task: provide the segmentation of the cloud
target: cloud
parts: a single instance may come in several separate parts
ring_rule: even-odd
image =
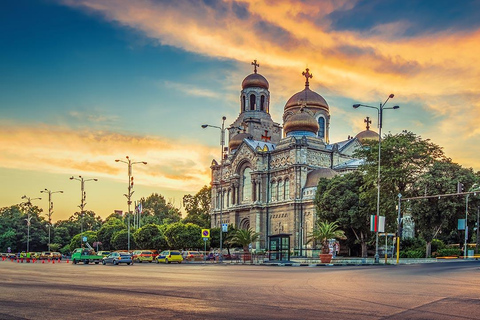
[[[0,162],[4,168],[29,170],[55,173],[95,175],[120,180],[124,179],[126,169],[124,164],[114,162],[115,159],[124,159],[126,152],[132,157],[132,161],[145,161],[149,163],[145,166],[140,164],[135,165],[135,176],[141,176],[142,184],[180,190],[197,190],[209,181],[209,173],[204,164],[209,163],[214,156],[216,150],[179,140],[175,141],[155,137],[126,135],[112,132],[87,130],[79,131],[64,127],[42,125],[36,126],[23,126],[16,123],[10,123],[3,121],[0,127]]]
[[[173,89],[186,94],[188,95],[195,96],[213,98],[218,98],[219,94],[218,93],[211,90],[196,87],[192,85],[187,85],[183,83],[176,83],[168,81],[164,81],[163,86]]]
[[[396,102],[405,104],[418,98],[437,123],[436,128],[423,128],[425,134],[438,137],[437,143],[448,149],[454,144],[445,136],[450,129],[459,133],[456,139],[468,139],[478,144],[478,117],[480,105],[470,99],[469,93],[478,91],[480,84],[480,66],[477,53],[480,46],[480,31],[477,24],[472,24],[473,28],[423,28],[429,31],[422,32],[421,24],[408,19],[407,13],[398,19],[386,19],[366,24],[361,29],[351,25],[341,28],[340,20],[362,10],[376,16],[377,12],[372,12],[381,2],[370,4],[360,1],[280,1],[263,0],[216,1],[90,0],[66,0],[64,4],[102,17],[118,25],[142,32],[162,45],[168,45],[209,57],[245,62],[251,59],[258,59],[262,65],[260,72],[267,75],[273,92],[272,102],[286,101],[292,94],[303,89],[302,71],[307,65],[314,75],[311,84],[311,88],[339,96],[366,103],[375,102],[392,92],[396,95]],[[178,90],[182,90],[191,95],[215,96],[213,92],[199,88],[184,88],[181,84],[165,83]],[[414,127],[416,119],[412,118],[404,122]],[[244,70],[239,70],[237,78],[244,76]],[[462,129],[454,130],[454,126],[460,124]],[[277,119],[281,119],[281,114],[273,114]]]

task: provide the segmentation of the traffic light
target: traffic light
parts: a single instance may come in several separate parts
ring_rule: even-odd
[[[457,185],[457,193],[463,193],[464,191],[464,184],[460,182],[458,182]]]

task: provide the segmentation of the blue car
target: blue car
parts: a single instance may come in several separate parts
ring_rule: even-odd
[[[108,263],[110,263],[114,265],[117,265],[121,263],[124,263],[128,265],[133,264],[132,257],[130,253],[124,252],[114,252],[103,258],[102,263],[104,266]]]

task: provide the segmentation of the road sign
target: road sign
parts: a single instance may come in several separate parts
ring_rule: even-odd
[[[11,247],[8,247],[7,250],[8,253],[11,253]]]
[[[202,229],[202,237],[206,238],[210,238],[210,229]]]
[[[86,242],[87,241],[87,237],[85,235],[82,239],[83,242]]]
[[[208,241],[210,239],[206,237],[203,237],[204,242],[205,241]]]
[[[223,223],[222,226],[222,232],[228,232],[228,224],[227,223]]]

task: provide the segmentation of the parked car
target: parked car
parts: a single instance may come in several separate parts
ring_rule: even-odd
[[[184,251],[182,254],[183,260],[188,261],[203,261],[203,259],[204,255],[198,251]]]
[[[98,250],[97,255],[106,256],[107,256],[112,252],[108,251],[99,251]]]
[[[163,251],[157,256],[156,261],[158,263],[162,262],[165,263],[169,263],[174,262],[181,263],[183,260],[183,258],[180,251],[172,250],[165,250],[167,251]]]
[[[133,264],[132,257],[131,253],[125,252],[114,252],[109,255],[105,257],[103,257],[102,264],[105,265],[108,263],[112,263],[113,265],[117,265],[121,263],[124,263],[128,265]]]
[[[132,256],[132,260],[135,262],[141,263],[144,262],[149,262],[149,263],[153,262],[154,259],[153,252],[148,250],[137,250],[139,251],[135,251]]]
[[[55,252],[45,251],[41,253],[39,257],[40,260],[57,259],[61,259],[62,257],[61,253],[59,252]]]

